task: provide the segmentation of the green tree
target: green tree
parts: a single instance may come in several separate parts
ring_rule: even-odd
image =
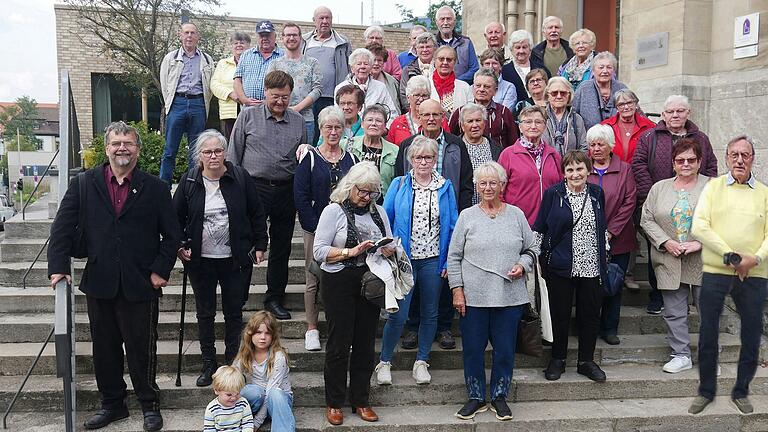
[[[17,150],[20,143],[22,151],[35,151],[42,140],[36,137],[36,131],[40,122],[40,119],[36,100],[28,96],[22,96],[17,98],[14,105],[4,107],[0,113],[0,123],[4,132],[2,136],[8,150]]]
[[[424,17],[419,17],[414,15],[413,10],[401,4],[396,4],[396,7],[401,15],[403,22],[411,23],[415,25],[422,25],[431,30],[438,30],[435,21],[435,14],[438,9],[444,6],[448,6],[452,8],[456,15],[456,32],[460,33],[462,28],[462,0],[442,0],[439,2],[434,2],[430,4]]]

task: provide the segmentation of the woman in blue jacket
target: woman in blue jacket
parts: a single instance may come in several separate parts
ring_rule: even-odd
[[[399,237],[405,250],[412,262],[415,286],[404,299],[398,301],[399,311],[389,315],[384,328],[380,361],[376,368],[377,382],[381,385],[392,384],[391,361],[394,349],[399,339],[408,316],[409,308],[414,291],[418,289],[420,297],[420,318],[418,351],[413,368],[413,376],[418,384],[427,384],[431,381],[427,361],[437,329],[438,306],[444,279],[447,275],[447,254],[452,233],[458,217],[456,197],[452,184],[435,171],[438,155],[438,149],[436,140],[418,135],[407,149],[407,157],[413,167],[405,176],[394,178],[384,199],[384,207],[391,224],[393,236]]]
[[[294,199],[300,224],[304,232],[306,290],[304,297],[307,326],[308,330],[305,334],[305,350],[316,351],[321,349],[317,324],[318,318],[317,298],[318,280],[309,270],[310,263],[313,258],[314,235],[320,215],[329,202],[331,193],[341,179],[358,160],[354,155],[343,150],[339,144],[343,133],[345,117],[340,108],[331,106],[323,109],[318,116],[319,129],[321,136],[321,143],[318,148],[308,147],[295,171],[294,184]]]

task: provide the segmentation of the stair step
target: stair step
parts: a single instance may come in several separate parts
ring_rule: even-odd
[[[380,418],[379,422],[367,423],[353,415],[346,408],[343,426],[330,426],[325,419],[324,408],[294,408],[297,432],[342,431],[357,432],[362,431],[439,432],[524,431],[640,431],[653,432],[686,431],[708,432],[765,430],[765,423],[768,419],[768,396],[757,395],[751,397],[756,412],[746,416],[739,413],[726,396],[720,396],[701,414],[694,416],[686,413],[693,397],[664,398],[601,399],[588,401],[524,402],[511,404],[514,419],[508,422],[499,422],[490,410],[479,414],[473,420],[463,421],[454,416],[461,404],[374,407]],[[9,424],[11,432],[32,430],[43,432],[60,431],[64,422],[63,415],[58,413],[22,412],[10,415]],[[202,419],[205,406],[201,405],[196,409],[163,410],[165,432],[199,432],[202,428]],[[115,423],[100,430],[107,432],[137,432],[143,430],[141,417],[135,409],[129,418]],[[80,425],[91,412],[81,412],[77,416]],[[267,426],[259,430],[270,430]]]
[[[621,345],[611,346],[598,339],[595,354],[595,361],[603,365],[628,363],[639,364],[661,364],[669,359],[669,348],[664,335],[659,334],[623,336]],[[0,371],[5,375],[24,375],[40,349],[41,343],[0,343]],[[299,339],[285,339],[283,344],[289,352],[292,370],[299,372],[322,372],[325,355],[324,351],[308,352],[304,350],[304,341]],[[457,338],[457,350],[442,350],[435,342],[432,349],[429,362],[433,369],[462,369],[461,338]],[[178,345],[178,341],[159,341],[157,345],[158,373],[176,372]],[[183,370],[191,373],[198,372],[202,364],[198,342],[186,339],[183,347],[184,361]],[[720,334],[720,343],[722,350],[719,360],[724,363],[737,361],[740,345],[739,337],[731,334]],[[77,359],[77,373],[92,373],[92,344],[88,342],[78,342],[76,347]],[[52,343],[46,347],[38,364],[33,373],[37,375],[52,375],[56,373],[54,347]],[[404,350],[397,345],[393,362],[394,368],[406,370],[415,362],[416,350]],[[519,367],[545,367],[550,357],[546,348],[543,358],[535,358],[520,354],[516,356],[515,364]],[[568,364],[575,364],[577,342],[577,338],[569,337]],[[216,344],[219,362],[223,362],[224,343],[219,340]],[[698,334],[691,334],[693,355],[696,359]],[[486,362],[489,366],[490,352],[490,346],[486,351]],[[380,351],[380,340],[376,340],[376,351]]]

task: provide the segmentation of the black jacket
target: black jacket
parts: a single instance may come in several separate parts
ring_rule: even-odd
[[[528,97],[528,93],[525,85],[525,81],[521,79],[516,70],[514,64],[514,59],[502,67],[502,79],[512,83],[515,87],[519,101]],[[549,72],[544,65],[543,60],[538,58],[537,56],[531,55],[530,60],[531,70],[539,68],[544,70],[547,74],[547,78],[551,78]],[[545,87],[546,83],[544,83]]]
[[[128,301],[148,301],[161,294],[161,290],[155,290],[150,283],[150,273],[155,273],[167,280],[176,260],[176,253],[180,243],[181,231],[174,215],[168,185],[155,176],[143,172],[136,167],[133,172],[128,196],[120,215],[116,216],[103,174],[106,164],[89,170],[73,179],[65,194],[51,228],[51,237],[47,253],[48,259],[48,274],[70,274],[70,253],[75,237],[80,211],[85,211],[84,223],[88,257],[79,288],[87,295],[101,299],[114,299],[120,290]],[[86,181],[85,194],[85,208],[80,210],[79,181]]]
[[[240,268],[253,265],[247,253],[253,248],[259,251],[267,251],[267,237],[266,216],[258,196],[255,184],[247,171],[226,161],[227,170],[219,181],[221,192],[227,207],[230,245],[234,261]],[[179,223],[183,230],[186,239],[190,239],[191,256],[190,264],[195,265],[201,258],[202,235],[206,192],[200,168],[196,167],[190,170],[182,176],[173,198],[173,203]],[[235,170],[240,171],[238,176]]]
[[[544,40],[532,48],[532,57],[536,57],[543,65],[543,61],[547,42],[548,41]],[[560,43],[564,50],[566,55],[566,59],[564,60],[563,64],[567,62],[574,54],[573,50],[571,49],[567,40],[561,38]],[[550,77],[557,75],[558,71],[547,71],[550,73]]]
[[[472,200],[474,187],[473,182],[473,170],[470,157],[463,141],[460,137],[443,131],[446,144],[444,151],[443,159],[442,176],[450,180],[455,190],[459,212],[472,206]],[[408,148],[416,135],[406,138],[400,145],[395,165],[395,177],[404,176],[411,168],[410,161],[406,158]]]

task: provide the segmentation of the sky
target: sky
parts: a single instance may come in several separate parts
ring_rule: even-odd
[[[2,0],[3,11],[0,15],[0,102],[11,102],[21,96],[28,95],[36,99],[38,103],[54,103],[58,101],[54,5],[57,0]],[[373,2],[375,21],[382,23],[399,22],[401,18],[394,4],[402,4],[412,9],[416,15],[423,14],[428,8],[429,0],[335,0],[293,0],[289,8],[284,1],[222,0],[221,12],[240,17],[254,17],[303,21],[311,21],[312,12],[317,5],[324,4],[334,12],[334,22],[348,24],[361,24],[361,2],[363,6],[363,25],[371,25],[371,6]]]

